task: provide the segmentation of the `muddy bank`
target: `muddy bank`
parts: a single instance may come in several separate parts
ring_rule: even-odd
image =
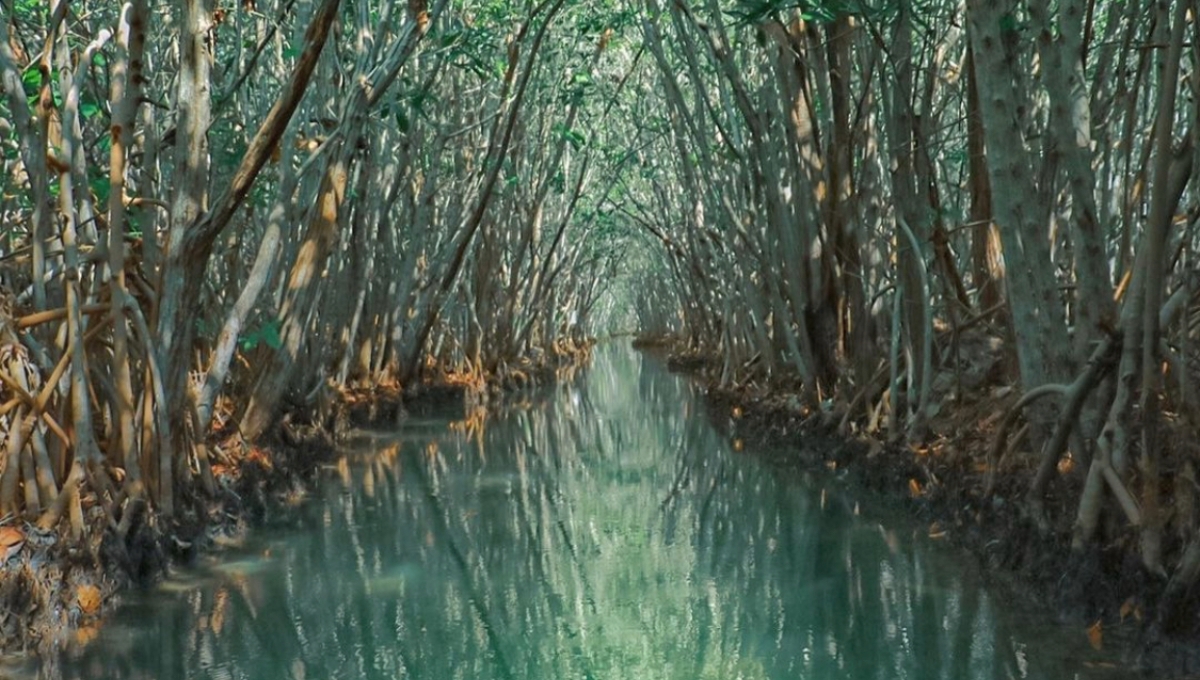
[[[1167,580],[1146,571],[1138,557],[1136,537],[1120,537],[1080,552],[1071,550],[1071,523],[1082,478],[1063,465],[1046,500],[1047,515],[1058,520],[1045,532],[1027,514],[1023,501],[1030,477],[1029,467],[1013,463],[999,470],[994,494],[985,495],[986,453],[1003,415],[1016,400],[1013,391],[995,387],[945,403],[940,414],[928,424],[930,433],[920,444],[888,443],[875,436],[849,434],[844,409],[810,410],[787,385],[714,388],[713,369],[720,366],[707,356],[674,352],[669,341],[657,340],[634,345],[664,360],[671,370],[691,376],[707,385],[705,402],[711,422],[733,442],[734,450],[748,450],[789,472],[833,475],[856,492],[869,494],[914,520],[930,539],[958,546],[979,561],[983,573],[1008,594],[1074,628],[1095,645],[1118,649],[1131,670],[1156,678],[1181,678],[1200,671],[1200,627],[1193,616],[1165,616],[1159,607]]]
[[[55,530],[43,530],[31,523],[9,520],[0,532],[9,539],[22,538],[0,567],[0,651],[50,654],[70,643],[86,642],[94,636],[106,613],[118,604],[122,589],[149,586],[164,576],[172,565],[190,565],[201,555],[238,543],[249,529],[303,497],[315,479],[320,465],[334,458],[333,438],[308,424],[298,425],[291,415],[276,433],[259,444],[244,444],[236,437],[215,438],[209,443],[213,452],[213,493],[178,499],[179,509],[173,517],[162,517],[141,500],[126,500],[119,516],[108,517],[97,504],[83,501],[86,531],[79,537]]]
[[[525,359],[483,377],[443,372],[436,381],[404,390],[394,385],[325,390],[312,405],[292,407],[266,436],[256,442],[245,442],[232,424],[210,434],[206,443],[212,478],[208,494],[200,474],[187,486],[196,492],[178,500],[175,515],[165,518],[140,500],[125,500],[116,516],[108,516],[99,504],[83,495],[84,530],[81,536],[70,536],[66,520],[46,531],[21,518],[0,518],[0,653],[26,653],[48,657],[71,644],[85,643],[95,637],[107,614],[119,604],[122,590],[153,586],[174,566],[192,566],[201,556],[238,546],[249,531],[283,514],[304,499],[318,479],[320,468],[337,460],[337,441],[357,427],[396,427],[409,417],[433,417],[457,420],[479,417],[525,387],[566,379],[590,360],[594,342],[560,343],[549,353]]]
[[[549,351],[541,351],[485,372],[465,371],[444,371],[428,382],[403,388],[396,384],[341,387],[331,394],[327,409],[320,414],[326,419],[326,428],[339,438],[356,428],[376,428],[394,426],[410,416],[466,420],[496,400],[504,400],[516,393],[537,386],[570,379],[576,371],[590,362],[596,343],[592,338],[578,342],[561,341],[554,344]]]

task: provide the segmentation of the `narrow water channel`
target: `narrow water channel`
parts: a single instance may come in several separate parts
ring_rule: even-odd
[[[731,447],[708,426],[694,387],[625,347],[607,346],[584,377],[480,423],[416,422],[398,431],[363,437],[315,495],[248,544],[131,601],[100,628],[94,640],[41,669],[41,676],[59,678],[318,679],[525,680],[1048,679],[1117,677],[1082,633],[1012,609],[985,588],[960,556],[905,524],[879,520],[883,514],[820,480],[790,479]]]

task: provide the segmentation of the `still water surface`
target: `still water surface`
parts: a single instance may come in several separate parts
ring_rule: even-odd
[[[524,680],[1059,679],[1116,677],[1082,633],[1014,610],[985,588],[960,556],[907,525],[817,479],[790,478],[731,448],[707,423],[693,386],[623,347],[609,346],[582,379],[538,396],[530,404],[472,423],[418,422],[396,432],[363,436],[316,494],[247,545],[138,596],[108,620],[96,639],[42,670],[43,676],[61,678],[318,679]]]

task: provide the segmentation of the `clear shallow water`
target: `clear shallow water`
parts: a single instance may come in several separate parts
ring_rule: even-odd
[[[947,551],[901,522],[880,524],[880,515],[818,480],[789,479],[730,447],[707,424],[693,387],[628,349],[606,346],[584,379],[547,393],[530,406],[494,416],[483,425],[431,423],[365,439],[353,448],[316,495],[246,546],[136,597],[106,622],[95,638],[39,671],[46,678],[340,679],[519,680],[1046,679],[1120,677],[1087,642],[1085,635],[1008,609]]]

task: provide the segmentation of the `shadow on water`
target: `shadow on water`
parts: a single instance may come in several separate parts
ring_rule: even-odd
[[[838,491],[788,478],[729,448],[707,425],[692,387],[651,361],[620,347],[607,347],[586,376],[483,423],[378,435],[361,441],[288,525],[263,532],[252,546],[138,597],[108,620],[95,639],[46,664],[39,674],[48,678],[350,678],[643,679],[1092,678],[1113,677],[1082,636],[1007,611],[981,587],[975,574],[897,525],[883,526]]]

